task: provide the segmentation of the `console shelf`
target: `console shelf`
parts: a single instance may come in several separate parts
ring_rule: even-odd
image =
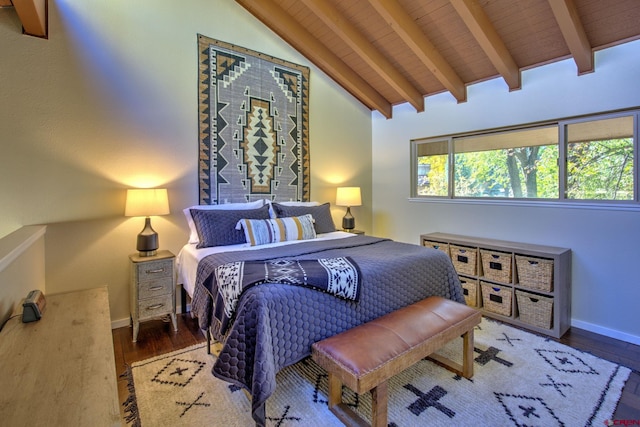
[[[437,232],[420,235],[421,245],[441,250],[450,256],[462,282],[467,303],[480,309],[484,315],[540,333],[559,338],[569,329],[571,317],[571,249],[564,248],[474,237]]]

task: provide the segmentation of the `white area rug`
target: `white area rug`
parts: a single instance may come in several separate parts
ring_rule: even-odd
[[[392,379],[389,386],[389,426],[397,426],[489,425],[494,426],[602,426],[613,414],[630,370],[580,351],[492,320],[484,319],[475,331],[475,374],[472,380],[464,379],[427,360],[422,361]],[[200,345],[134,364],[130,373],[132,395],[126,405],[129,424],[147,426],[251,426],[250,401],[241,389],[213,377],[210,371],[215,357],[207,355],[205,345]],[[341,426],[340,421],[326,408],[327,375],[313,361],[307,359],[280,372],[276,392],[267,402],[267,426]],[[347,390],[344,398],[368,419],[370,412],[370,393],[359,397]],[[462,342],[461,338],[439,352],[460,361]]]

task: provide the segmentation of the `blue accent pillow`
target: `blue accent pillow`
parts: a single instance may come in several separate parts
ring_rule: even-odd
[[[236,229],[243,228],[245,234],[246,242],[253,246],[285,241],[314,239],[316,236],[312,216],[308,214],[300,217],[287,217],[262,220],[246,219],[241,219],[237,224]]]
[[[335,225],[332,218],[330,210],[330,205],[328,202],[324,204],[316,206],[289,206],[277,203],[273,203],[273,207],[278,217],[287,217],[302,216],[307,214],[311,214],[314,220],[314,225],[316,233],[327,233],[336,231]]]
[[[190,212],[194,222],[199,238],[199,242],[195,248],[201,248],[217,246],[223,246],[246,243],[244,231],[235,229],[236,225],[240,219],[269,219],[269,205],[257,209],[243,210],[207,210],[191,209]]]
[[[227,203],[212,205],[196,205],[183,209],[184,214],[188,224],[190,232],[189,241],[188,243],[199,243],[199,240],[197,231],[191,215],[191,209],[204,210],[247,210],[260,208],[265,205],[265,199],[260,199],[252,202],[236,203]]]

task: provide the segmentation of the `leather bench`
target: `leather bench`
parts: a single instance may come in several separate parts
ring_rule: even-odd
[[[477,310],[456,302],[439,297],[430,297],[316,343],[312,344],[312,359],[329,373],[328,407],[346,426],[369,425],[342,401],[342,384],[346,385],[356,393],[361,394],[371,390],[372,396],[372,427],[387,427],[387,380],[428,356],[439,364],[467,378],[473,377],[473,328],[480,323],[481,313]],[[452,340],[463,336],[463,360],[462,365],[433,353]]]

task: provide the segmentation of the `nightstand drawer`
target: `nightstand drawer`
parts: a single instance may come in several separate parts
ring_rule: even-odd
[[[175,269],[175,255],[169,251],[163,250],[152,256],[141,256],[135,253],[129,256],[131,268],[130,277],[130,311],[133,330],[133,342],[137,341],[140,322],[169,315],[175,332],[177,328],[175,293],[176,278]]]
[[[139,320],[160,316],[164,314],[173,313],[173,308],[172,295],[165,295],[139,301]]]
[[[173,259],[166,260],[163,260],[141,263],[136,264],[137,274],[137,281],[142,282],[164,278],[171,278],[173,271]]]
[[[172,293],[173,280],[170,278],[160,278],[160,279],[144,282],[139,283],[138,293],[138,298],[142,300],[155,297],[167,295]]]

